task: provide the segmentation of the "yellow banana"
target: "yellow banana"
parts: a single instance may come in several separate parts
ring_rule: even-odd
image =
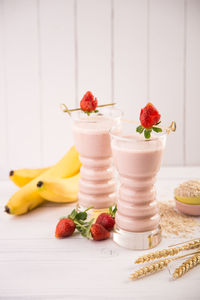
[[[40,175],[49,169],[50,168],[39,168],[37,169],[23,169],[11,170],[9,174],[10,179],[14,182],[17,186],[22,187],[28,183],[32,180]]]
[[[45,200],[39,195],[37,187],[37,182],[40,181],[52,178],[65,178],[70,177],[78,173],[80,169],[81,164],[79,160],[79,155],[74,145],[58,163],[36,178],[27,184],[15,193],[12,196],[5,207],[5,211],[11,214],[18,215],[26,213],[41,204]]]
[[[40,196],[46,200],[53,202],[62,202],[64,203],[77,201],[78,195],[78,187],[79,183],[80,173],[78,173],[78,174],[72,177],[64,179],[47,179],[42,181],[38,181],[37,185]]]

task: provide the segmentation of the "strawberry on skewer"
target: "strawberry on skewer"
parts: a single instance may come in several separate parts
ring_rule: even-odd
[[[80,102],[80,108],[86,113],[97,112],[96,110],[98,103],[97,98],[95,98],[93,94],[89,91],[87,91]]]
[[[141,134],[144,132],[144,135],[146,139],[150,139],[152,130],[158,133],[158,132],[162,132],[162,128],[156,126],[159,125],[161,121],[160,120],[161,116],[158,111],[152,103],[147,103],[147,105],[143,108],[141,110],[140,115],[140,119],[141,125],[139,125],[136,129],[137,132]]]
[[[149,129],[153,127],[153,125],[156,125],[160,120],[161,116],[158,111],[153,104],[149,102],[145,107],[141,109],[140,117],[140,121],[142,126],[147,129]]]

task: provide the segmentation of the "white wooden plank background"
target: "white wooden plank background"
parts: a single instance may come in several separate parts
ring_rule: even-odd
[[[78,97],[79,101],[87,90],[93,91],[101,103],[108,103],[112,101],[111,96],[111,0],[77,0],[77,28],[78,50]]]
[[[52,0],[43,0],[39,2],[38,12],[39,10],[39,47],[40,51],[41,101],[40,113],[41,117],[41,157],[43,165],[49,165],[54,163],[63,156],[72,143],[71,123],[67,115],[63,114],[59,107],[60,103],[67,103],[69,107],[74,107],[75,91],[75,60],[74,49],[75,45],[74,28],[74,0],[67,0],[69,1],[61,0],[56,1]]]
[[[186,95],[185,93],[186,101],[186,108],[185,129],[186,157],[186,165],[191,165],[200,164],[200,140],[198,136],[197,132],[200,127],[199,122],[199,116],[200,94],[200,61],[199,57],[200,49],[200,0],[192,0],[187,2],[187,13],[186,17],[187,21],[186,32],[186,74],[185,83]],[[197,113],[195,112],[197,109]],[[195,150],[198,149],[198,151]]]
[[[148,3],[146,0],[139,1],[125,0],[115,0],[114,3],[114,96],[117,102],[123,109],[127,118],[138,119],[141,107],[145,106],[146,102],[149,101],[147,93],[147,57],[148,53],[147,44],[147,25]]]
[[[0,150],[0,179],[2,178],[6,178],[7,174],[7,168],[6,168],[8,163],[7,158],[7,108],[6,101],[5,80],[5,52],[4,35],[3,24],[4,26],[3,17],[4,17],[3,10],[3,3],[4,2],[0,1],[0,46],[1,44],[0,51]]]
[[[8,153],[8,168],[18,168],[24,165],[28,165],[32,166],[40,164],[40,121],[39,82],[38,73],[39,67],[38,63],[37,14],[37,0],[21,0],[17,1],[13,0],[3,1],[4,26],[5,68],[5,83],[6,93],[7,115],[7,129],[4,134],[7,134],[8,144],[7,155]]]
[[[165,155],[165,162],[172,164],[184,164],[183,156],[184,152],[183,143],[183,120],[184,104],[183,100],[184,83],[183,79],[184,59],[183,55],[184,53],[184,1],[178,0],[171,0],[167,1],[163,0],[153,0],[150,2],[149,21],[149,86],[149,98],[157,107],[161,106],[163,119],[166,120],[166,124],[170,124],[171,120],[177,120],[178,128],[176,135],[172,135],[168,138]]]
[[[59,103],[64,101],[71,107],[76,106],[86,90],[93,90],[101,103],[117,101],[127,117],[138,118],[140,108],[149,100],[156,104],[166,122],[176,119],[178,127],[176,134],[169,137],[164,161],[165,165],[200,165],[200,139],[198,139],[200,100],[200,66],[199,61],[200,39],[200,0],[79,0],[59,1],[48,0],[0,0],[0,127],[0,178],[6,178],[10,168],[25,167],[34,167],[52,164],[59,159],[73,142],[71,133],[69,119],[59,111]]]

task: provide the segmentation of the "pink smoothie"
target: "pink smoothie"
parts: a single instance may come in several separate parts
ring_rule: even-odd
[[[116,200],[115,188],[116,188],[115,180],[113,175],[113,171],[109,131],[113,124],[113,119],[101,115],[97,116],[90,116],[84,120],[78,120],[74,122],[73,131],[75,145],[79,153],[80,160],[82,164],[81,171],[81,177],[79,187],[79,193],[78,197],[80,206],[84,207],[88,207],[92,206],[97,209],[106,208],[114,204]]]
[[[143,232],[152,230],[158,227],[159,221],[159,216],[154,185],[157,172],[159,171],[162,159],[164,146],[164,139],[155,139],[151,141],[145,141],[144,138],[138,135],[131,136],[133,137],[128,137],[129,141],[125,139],[120,141],[116,140],[112,140],[112,146],[114,161],[114,163],[119,173],[120,184],[119,197],[117,203],[116,225],[123,230],[135,232]]]

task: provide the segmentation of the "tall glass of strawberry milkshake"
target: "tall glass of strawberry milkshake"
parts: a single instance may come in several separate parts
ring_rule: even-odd
[[[79,153],[79,157],[82,164],[80,174],[81,176],[79,184],[78,205],[78,209],[81,210],[92,206],[96,210],[106,209],[116,202],[116,182],[114,177],[109,130],[114,126],[119,125],[121,114],[120,110],[111,107],[109,108],[103,108],[99,110],[99,112],[88,115],[83,112],[78,112],[73,115],[73,133],[75,145]]]
[[[160,168],[166,140],[166,133],[152,133],[151,138],[147,139],[136,132],[136,126],[132,124],[122,122],[110,130],[111,138],[111,144],[114,162],[114,164],[119,174],[120,186],[117,203],[116,224],[115,230],[113,236],[115,242],[124,247],[132,249],[147,249],[155,247],[161,241],[161,230],[159,224],[159,216],[158,207],[156,199],[156,192],[155,187],[156,175]]]

